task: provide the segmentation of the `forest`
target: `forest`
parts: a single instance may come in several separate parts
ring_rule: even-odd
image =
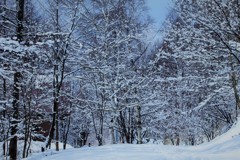
[[[175,0],[170,12],[162,27],[155,32],[161,33],[162,38],[157,39],[152,33],[153,19],[149,16],[145,0],[0,0],[0,143],[2,150],[0,157],[7,157],[11,160],[28,157],[31,150],[32,141],[43,141],[42,152],[53,147],[56,151],[60,150],[59,143],[63,143],[63,149],[68,144],[76,148],[91,145],[119,144],[123,143],[142,144],[151,141],[174,145],[197,145],[211,140],[227,131],[239,116],[240,102],[239,90],[240,66],[240,0]],[[17,147],[20,140],[24,147]]]

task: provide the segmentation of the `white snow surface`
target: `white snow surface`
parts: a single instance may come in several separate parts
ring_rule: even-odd
[[[238,119],[237,123],[233,125],[233,126],[229,131],[222,135],[214,139],[213,141],[196,146],[174,146],[158,144],[144,144],[140,145],[134,144],[127,144],[107,145],[99,147],[96,146],[92,147],[84,147],[76,149],[72,148],[62,151],[58,152],[49,150],[49,151],[42,153],[37,153],[24,160],[240,160],[240,120]]]

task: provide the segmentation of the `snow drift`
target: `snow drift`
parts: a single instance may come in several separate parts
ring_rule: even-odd
[[[126,144],[108,145],[100,147],[85,147],[78,149],[71,148],[64,151],[58,152],[49,150],[49,151],[43,153],[39,153],[35,154],[25,160],[67,160],[65,159],[74,160],[136,160],[240,160],[240,118],[238,120],[229,131],[222,135],[214,139],[213,141],[196,146],[167,146],[156,144],[144,144],[140,145],[132,144]]]

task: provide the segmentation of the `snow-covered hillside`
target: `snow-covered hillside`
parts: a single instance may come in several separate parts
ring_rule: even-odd
[[[240,160],[240,119],[238,122],[226,133],[218,137],[211,142],[202,144],[198,146],[168,146],[153,144],[148,144],[138,145],[128,144],[108,145],[100,147],[85,147],[78,149],[71,148],[65,151],[58,152],[52,151],[48,151],[44,153],[39,153],[35,154],[25,160],[74,160]]]

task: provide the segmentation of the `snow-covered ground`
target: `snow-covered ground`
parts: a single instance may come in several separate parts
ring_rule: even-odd
[[[42,153],[37,153],[26,159],[27,160],[240,160],[240,119],[227,133],[226,133],[218,137],[211,142],[202,144],[197,146],[167,146],[156,144],[144,144],[140,145],[132,144],[128,144],[108,145],[100,147],[85,147],[78,149],[70,148],[64,151],[58,152],[49,150],[49,151]]]

